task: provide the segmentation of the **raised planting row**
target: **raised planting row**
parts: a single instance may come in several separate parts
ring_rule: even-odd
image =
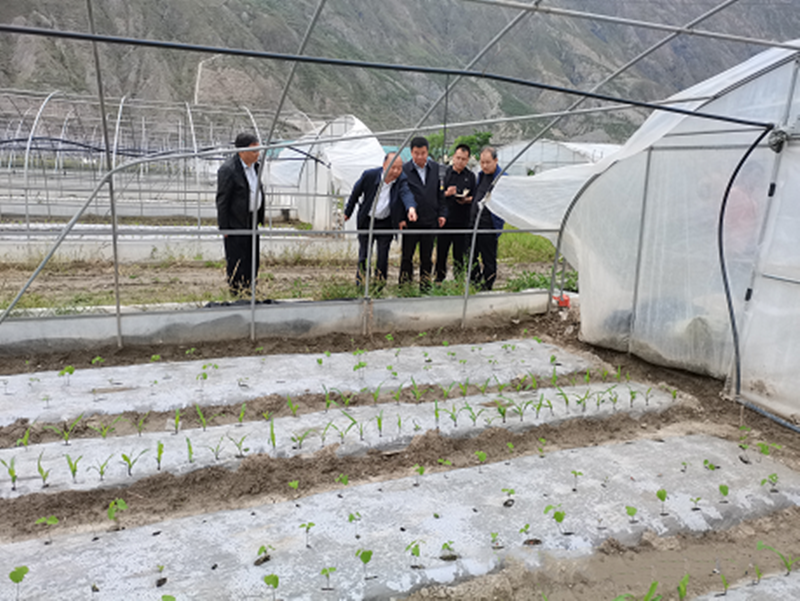
[[[238,405],[249,400],[270,395],[289,397],[334,390],[350,393],[363,390],[376,391],[427,385],[445,385],[454,390],[458,384],[487,385],[504,384],[523,377],[543,379],[586,371],[591,367],[588,361],[548,344],[526,339],[475,345],[444,345],[436,347],[405,347],[392,350],[358,351],[351,353],[296,354],[259,357],[222,358],[217,360],[162,363],[156,354],[150,364],[121,367],[102,367],[102,357],[97,357],[95,367],[80,370],[66,364],[61,371],[11,375],[0,378],[0,426],[7,426],[21,419],[43,423],[59,423],[94,414],[116,415],[127,412],[170,411],[195,405]]]
[[[405,448],[418,434],[433,430],[450,437],[474,437],[490,427],[499,427],[514,432],[523,432],[541,425],[557,425],[566,420],[589,416],[599,419],[623,412],[637,418],[647,412],[659,412],[676,403],[674,394],[633,382],[623,384],[599,385],[520,390],[504,389],[502,393],[411,404],[399,403],[346,407],[332,403],[323,411],[279,418],[265,413],[261,422],[184,429],[182,421],[188,414],[199,414],[205,423],[213,420],[198,406],[175,410],[173,415],[162,423],[163,431],[115,437],[72,439],[68,433],[77,423],[52,428],[62,433],[63,442],[36,444],[26,443],[14,448],[0,449],[0,497],[8,498],[35,492],[58,492],[124,485],[162,471],[179,474],[210,466],[221,465],[234,469],[245,456],[260,453],[279,458],[315,452],[328,445],[337,444],[336,454],[340,456],[363,454],[372,449],[385,451]],[[542,454],[546,452],[547,440],[538,441]],[[507,450],[510,457],[515,453],[512,443]],[[102,426],[113,429],[113,420]]]
[[[192,599],[264,598],[275,588],[282,599],[338,599],[386,598],[437,583],[447,583],[488,573],[513,557],[533,569],[543,567],[550,557],[581,557],[609,538],[634,544],[648,531],[664,536],[726,528],[800,502],[800,477],[768,456],[745,465],[739,458],[741,449],[734,443],[699,435],[656,441],[642,441],[513,458],[504,462],[351,487],[276,504],[179,519],[116,532],[125,522],[125,508],[136,503],[122,488],[110,507],[108,523],[92,532],[54,536],[52,540],[33,540],[3,545],[2,552],[14,565],[30,568],[21,588],[25,597],[39,598],[57,591],[62,598],[158,598],[163,594]],[[764,573],[775,571],[773,553],[756,549],[752,550]],[[761,473],[776,474],[777,492],[757,480]]]

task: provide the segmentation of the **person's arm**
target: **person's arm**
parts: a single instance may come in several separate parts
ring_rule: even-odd
[[[224,163],[217,172],[217,186],[216,201],[218,226],[220,230],[231,229],[230,222],[231,173]]]
[[[363,193],[365,173],[362,173],[361,177],[357,181],[354,186],[344,211],[346,222],[351,217],[357,203]]]

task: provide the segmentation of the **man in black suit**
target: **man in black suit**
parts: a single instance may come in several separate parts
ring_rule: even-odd
[[[373,203],[375,210],[373,241],[377,242],[377,256],[375,277],[378,282],[385,282],[387,276],[389,250],[393,235],[376,233],[382,230],[398,229],[401,223],[415,222],[417,218],[416,205],[405,175],[402,171],[402,162],[398,157],[395,161],[396,153],[390,153],[385,156],[383,167],[366,170],[355,184],[345,209],[345,220],[349,220],[357,204],[362,197],[357,216],[357,229],[362,230],[369,230]],[[367,270],[366,264],[368,252],[368,234],[358,234],[359,248],[357,283],[361,285],[363,275]],[[376,194],[378,198],[375,203]]]
[[[419,246],[420,261],[420,289],[424,291],[429,289],[433,264],[432,258],[435,236],[416,233],[421,230],[435,230],[444,226],[447,217],[439,164],[428,158],[428,140],[423,137],[415,137],[410,143],[412,160],[403,165],[403,172],[406,176],[417,206],[417,220],[414,226],[409,226],[409,230],[402,235],[402,255],[399,284],[410,283],[413,279],[413,256],[417,246]]]
[[[236,148],[242,149],[223,163],[217,174],[217,189],[216,200],[218,224],[220,230],[254,230],[254,216],[257,224],[264,225],[264,192],[258,180],[259,168],[259,150],[249,149],[259,144],[258,139],[251,133],[241,133],[236,137],[235,144]],[[260,256],[259,236],[224,234],[227,279],[231,293],[237,296],[249,290],[252,282],[251,277],[257,275]],[[255,268],[253,271],[253,244],[255,240]]]
[[[464,273],[470,239],[468,234],[452,234],[445,231],[451,229],[468,229],[470,222],[470,212],[473,195],[476,187],[476,178],[474,173],[467,167],[471,154],[470,146],[461,143],[455,149],[452,160],[452,165],[446,169],[444,181],[444,193],[447,210],[447,220],[445,230],[437,236],[436,275],[436,282],[441,283],[446,278],[447,270],[447,261],[450,248],[452,245],[454,277]]]
[[[497,266],[498,241],[504,226],[504,220],[485,207],[481,212],[480,208],[494,181],[503,173],[498,163],[498,157],[496,148],[488,146],[483,148],[480,154],[480,164],[481,170],[476,177],[476,188],[471,208],[470,221],[470,227],[474,228],[478,220],[478,230],[497,230],[490,233],[477,233],[475,251],[471,273],[471,280],[478,290],[492,290],[496,279]]]

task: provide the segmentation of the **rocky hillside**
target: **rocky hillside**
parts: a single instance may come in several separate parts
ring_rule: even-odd
[[[462,67],[517,14],[516,10],[459,0],[328,0],[306,54],[418,65]],[[93,0],[98,31],[105,34],[295,53],[319,0]],[[105,86],[109,95],[152,100],[192,102],[196,93],[200,104],[242,105],[268,110],[276,103],[290,67],[289,63],[218,56],[203,63],[210,55],[119,46],[101,46]],[[585,89],[667,34],[663,32],[543,14],[529,14],[477,64],[479,69],[537,81]],[[446,77],[303,65],[299,67],[288,105],[313,115],[353,112],[377,131],[414,124],[445,87]],[[761,47],[696,38],[680,38],[647,59],[606,90],[611,93],[638,99],[657,100],[730,67],[760,51]],[[95,93],[95,77],[89,43],[0,34],[0,88]],[[572,99],[527,88],[484,81],[464,81],[449,98],[448,122],[529,114],[566,106]],[[776,40],[792,39],[800,29],[800,15],[793,0],[741,0],[704,23],[704,29]],[[542,4],[681,26],[720,3],[716,0],[547,0]],[[1,0],[0,22],[88,32],[86,0]],[[621,141],[641,122],[643,114],[632,111],[614,116],[575,118],[563,122],[557,134],[598,141]],[[501,140],[536,131],[535,124],[495,126],[493,130]],[[432,119],[444,120],[443,107]]]

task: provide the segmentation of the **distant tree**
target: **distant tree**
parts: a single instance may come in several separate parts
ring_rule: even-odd
[[[439,132],[428,134],[427,137],[429,144],[429,154],[434,161],[442,161],[444,153],[444,133],[440,130]]]
[[[479,160],[480,156],[480,152],[483,147],[490,144],[492,136],[492,132],[474,130],[473,134],[458,136],[454,141],[450,149],[451,154],[454,152],[456,147],[460,144],[467,144],[470,148],[475,159]]]

